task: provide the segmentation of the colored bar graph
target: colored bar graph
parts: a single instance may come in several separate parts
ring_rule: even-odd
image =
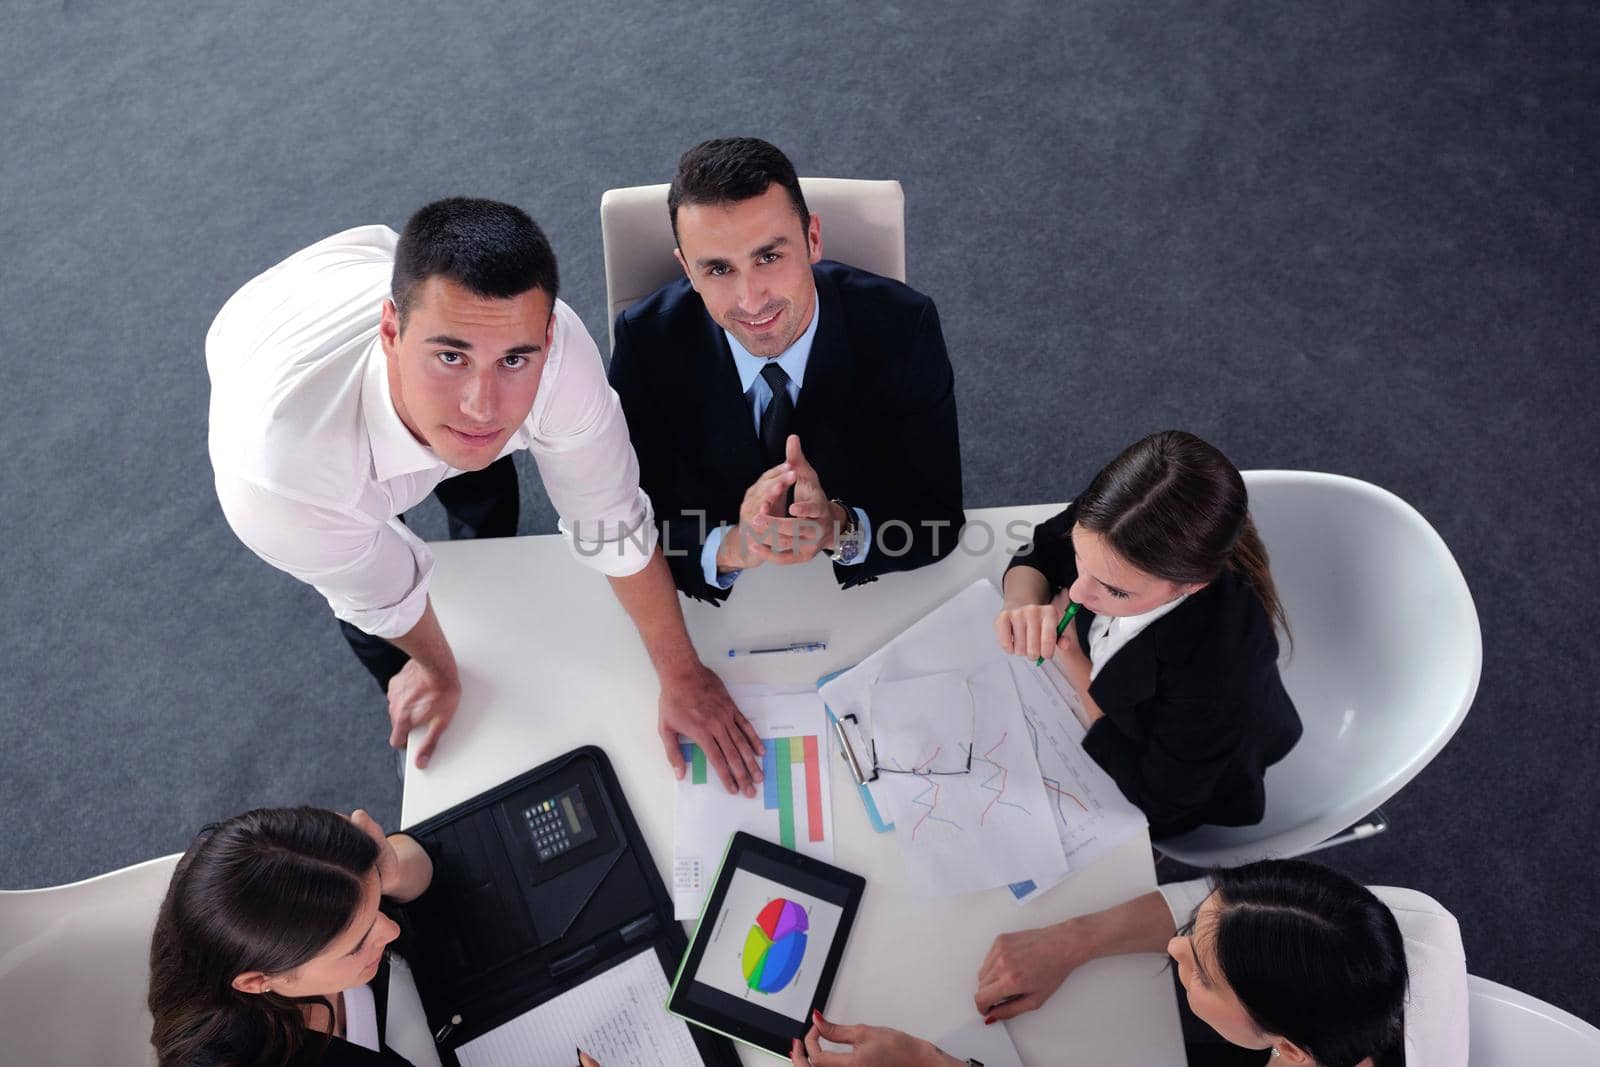
[[[776,738],[776,769],[779,821],[779,842],[784,848],[794,849],[796,844],[794,803],[792,781],[791,738]]]
[[[761,797],[763,809],[776,812],[778,817],[778,840],[784,847],[794,848],[802,831],[809,842],[821,843],[827,839],[823,806],[821,752],[819,738],[813,735],[791,737],[763,738],[762,772],[763,776]],[[709,782],[706,754],[697,744],[680,740],[680,749],[690,769],[686,780],[695,785],[703,785]],[[797,809],[804,809],[804,829],[798,825]],[[795,794],[800,789],[804,790],[803,800]]]
[[[773,739],[763,738],[762,770],[763,774],[763,807],[768,810],[778,809],[779,804],[775,757],[776,745]]]
[[[807,804],[808,839],[813,842],[820,842],[824,840],[824,829],[818,739],[813,735],[804,736],[803,750]]]

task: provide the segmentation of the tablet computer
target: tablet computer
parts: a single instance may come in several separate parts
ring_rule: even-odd
[[[811,1025],[811,1013],[825,1006],[864,888],[864,878],[740,831],[731,838],[715,882],[672,987],[667,1010],[689,1022],[786,1059],[793,1039],[804,1035]]]

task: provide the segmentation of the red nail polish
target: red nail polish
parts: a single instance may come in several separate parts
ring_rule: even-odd
[[[814,1009],[812,1013],[813,1020],[819,1023],[824,1021],[819,1011]]]
[[[995,1017],[991,1015],[986,1017],[984,1021],[985,1026],[991,1025],[997,1021]]]

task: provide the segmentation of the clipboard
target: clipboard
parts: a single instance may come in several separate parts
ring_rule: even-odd
[[[426,850],[435,867],[430,890],[399,908],[410,934],[412,972],[442,1062],[459,1065],[454,1049],[647,950],[652,950],[667,980],[675,973],[688,942],[682,927],[673,917],[673,905],[605,753],[597,747],[585,745],[405,830]],[[690,1035],[705,1067],[738,1067],[737,1054],[728,1039],[690,1027]]]
[[[895,824],[884,820],[865,782],[869,780],[867,769],[872,766],[872,758],[858,730],[852,731],[856,716],[850,715],[843,722],[824,701],[830,727],[833,731],[842,756],[850,768],[853,780],[874,831],[884,833],[892,831]],[[815,685],[819,688],[851,668],[846,667],[819,677]]]

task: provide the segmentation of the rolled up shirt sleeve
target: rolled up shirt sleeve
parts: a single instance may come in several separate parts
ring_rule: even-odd
[[[557,300],[555,334],[530,421],[530,448],[552,504],[560,517],[559,528],[576,556],[586,565],[611,577],[626,577],[643,570],[657,547],[658,534],[650,501],[639,485],[639,467],[618,396],[609,384],[598,349],[578,316],[564,303]]]
[[[317,588],[337,617],[370,634],[387,639],[403,636],[415,626],[425,612],[433,558],[426,545],[397,518],[378,520],[351,510],[300,501],[233,476],[219,474],[215,484],[224,515],[237,536],[265,562]]]
[[[1213,890],[1207,878],[1198,878],[1186,881],[1166,884],[1158,887],[1172,915],[1175,929],[1181,930],[1191,922],[1200,905]]]

